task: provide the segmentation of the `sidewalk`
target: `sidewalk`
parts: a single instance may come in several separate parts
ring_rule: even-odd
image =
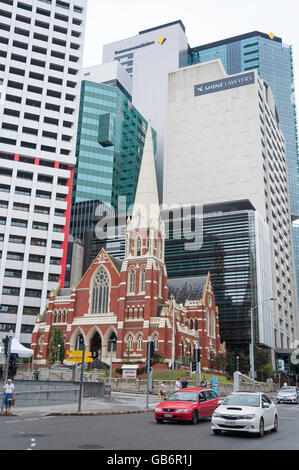
[[[20,408],[16,405],[11,408],[11,416],[18,416],[22,417],[31,416],[63,416],[96,415],[119,414],[151,412],[155,409],[156,404],[160,403],[159,398],[155,395],[149,395],[149,406],[147,410],[146,405],[146,395],[142,394],[136,394],[121,392],[112,392],[112,396],[109,398],[82,398],[81,411],[78,412],[79,403],[43,406],[39,407],[24,407]]]

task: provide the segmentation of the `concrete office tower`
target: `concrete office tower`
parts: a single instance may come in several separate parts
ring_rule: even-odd
[[[279,348],[291,348],[298,337],[298,314],[293,251],[284,137],[280,129],[279,117],[271,90],[266,82],[260,79],[256,71],[247,72],[232,76],[227,75],[220,60],[194,65],[169,74],[168,117],[165,153],[164,158],[164,202],[168,204],[208,204],[249,199],[256,210],[268,224],[270,233],[273,296],[277,299],[274,303],[274,319],[275,345]]]
[[[0,3],[1,30],[0,39],[0,70],[1,92],[0,117],[0,141],[1,145],[0,160],[0,192],[1,208],[0,231],[0,337],[11,330],[22,343],[29,345],[36,315],[45,309],[48,292],[57,286],[59,280],[63,284],[65,270],[73,172],[75,164],[75,153],[82,57],[87,1],[83,0],[32,0],[20,1],[6,0]]]
[[[156,164],[159,195],[162,199],[163,146],[163,139],[165,123],[167,100],[168,72],[175,70],[182,66],[187,65],[188,55],[188,43],[183,23],[179,20],[174,22],[142,31],[136,36],[112,43],[104,46],[103,51],[103,62],[118,61],[133,78],[132,99],[133,104],[146,119],[150,119],[153,127],[157,133],[157,159]]]
[[[299,182],[297,122],[294,94],[294,78],[292,46],[284,43],[281,37],[256,31],[190,48],[189,53],[189,63],[195,64],[220,58],[225,69],[228,74],[235,74],[256,69],[260,77],[266,81],[272,90],[280,120],[280,127],[285,139],[288,176],[288,183],[290,198],[291,216],[293,224],[293,234],[297,283],[297,297],[299,293]]]

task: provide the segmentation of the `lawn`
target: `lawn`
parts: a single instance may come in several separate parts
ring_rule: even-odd
[[[181,370],[165,370],[161,369],[155,370],[154,368],[153,373],[153,380],[175,380],[179,377],[184,377],[185,375],[187,379],[195,381],[196,379],[196,375],[195,373],[191,374],[187,371]],[[221,375],[217,375],[216,373],[207,373],[205,372],[201,374],[201,378],[202,380],[206,380],[207,382],[211,382],[211,378],[214,376],[218,376],[218,382],[221,383],[230,383],[232,382],[228,378]]]

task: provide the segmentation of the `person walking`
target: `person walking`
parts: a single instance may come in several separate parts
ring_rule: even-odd
[[[10,414],[10,410],[12,403],[12,402],[14,399],[14,392],[15,388],[13,383],[12,383],[11,379],[8,379],[5,385],[3,386],[4,398],[5,412],[6,414]]]
[[[179,391],[181,388],[181,378],[179,377],[176,379],[175,386],[176,391]]]
[[[166,385],[165,381],[164,381],[160,383],[160,393],[159,391],[160,398],[161,400],[165,400],[166,396]]]
[[[184,376],[181,381],[181,388],[184,389],[182,388],[187,388],[188,386],[188,382],[186,378]]]

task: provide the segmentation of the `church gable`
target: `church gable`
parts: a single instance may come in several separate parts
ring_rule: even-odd
[[[120,281],[120,273],[118,267],[116,265],[120,261],[110,257],[108,253],[102,248],[93,262],[82,278],[76,286],[76,290],[85,289],[91,287],[91,283],[95,273],[99,268],[99,266],[104,266],[109,273],[112,286],[118,286]]]

